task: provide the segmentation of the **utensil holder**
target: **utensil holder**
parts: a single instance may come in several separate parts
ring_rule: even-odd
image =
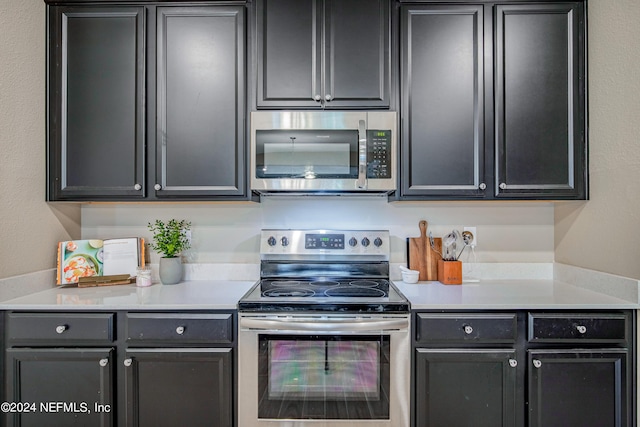
[[[462,284],[462,261],[448,261],[438,260],[438,281],[446,285],[457,285]]]

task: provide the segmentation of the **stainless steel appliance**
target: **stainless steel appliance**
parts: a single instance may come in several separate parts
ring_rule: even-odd
[[[396,189],[397,116],[395,112],[379,111],[259,111],[251,113],[251,190],[262,193],[285,192],[339,193],[344,192],[362,193],[373,192],[388,193]]]
[[[239,425],[246,427],[273,427],[278,426],[301,427],[409,427],[410,328],[409,303],[389,280],[389,231],[299,230],[263,230],[261,237],[261,280],[239,301]]]

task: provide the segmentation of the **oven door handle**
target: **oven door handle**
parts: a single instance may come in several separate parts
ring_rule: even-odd
[[[409,324],[409,319],[405,318],[381,319],[365,319],[361,318],[345,319],[304,319],[298,320],[283,318],[240,318],[240,329],[261,330],[291,331],[330,332],[356,332],[379,331],[395,331],[408,330]]]
[[[358,151],[358,174],[357,187],[360,189],[366,189],[367,185],[366,177],[367,167],[367,140],[366,127],[365,120],[359,120],[358,133],[359,138]]]

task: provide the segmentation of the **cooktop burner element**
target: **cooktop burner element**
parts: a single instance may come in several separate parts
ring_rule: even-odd
[[[409,311],[408,301],[389,281],[390,236],[388,231],[310,230],[263,230],[261,237],[261,280],[240,300],[238,307],[241,312],[289,312],[294,311],[319,312],[376,312],[405,313]]]

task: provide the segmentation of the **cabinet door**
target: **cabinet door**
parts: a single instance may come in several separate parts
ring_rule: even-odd
[[[324,108],[370,107],[389,108],[390,82],[390,6],[388,0],[325,0],[324,63]]]
[[[322,60],[321,29],[322,0],[257,0],[256,4],[257,28],[257,107],[298,108],[320,108],[322,104]]]
[[[143,198],[145,194],[144,159],[145,18],[144,8],[140,7],[50,7],[49,12],[48,60],[47,64],[49,77],[48,92],[48,200],[119,199]]]
[[[516,417],[517,385],[517,368],[515,350],[483,349],[428,349],[418,348],[416,354],[415,404],[416,416],[415,426],[423,427],[462,426],[487,427],[510,427],[522,425],[521,417]]]
[[[150,427],[201,426],[232,427],[233,395],[232,349],[228,348],[219,349],[139,349],[127,351],[124,363],[125,369],[126,405],[126,426]]]
[[[629,397],[633,395],[631,391],[631,382],[628,377],[627,350],[531,350],[528,357],[529,361],[529,427],[558,427],[575,426],[622,427],[631,425]]]
[[[257,32],[257,108],[388,108],[390,104],[391,71],[390,66],[390,0],[260,0],[256,2]]]
[[[475,5],[413,5],[402,7],[401,63],[402,69],[402,111],[401,160],[402,164],[401,195],[404,199],[419,196],[437,196],[441,198],[475,198],[484,196],[484,157],[485,153],[484,132],[484,62],[483,7]]]
[[[244,6],[213,6],[209,7],[159,7],[157,13],[157,100],[156,175],[155,193],[158,198],[213,196],[243,196],[246,190],[244,128]]]
[[[29,403],[29,410],[18,411],[8,414],[7,426],[55,427],[62,426],[110,426],[115,425],[113,421],[113,406],[114,351],[110,348],[58,348],[52,349],[12,348],[7,350],[7,390],[5,401]]]
[[[571,3],[532,5],[512,5],[496,6],[496,95],[495,125],[496,129],[496,197],[586,198],[585,129],[585,91],[584,14],[581,3]]]

